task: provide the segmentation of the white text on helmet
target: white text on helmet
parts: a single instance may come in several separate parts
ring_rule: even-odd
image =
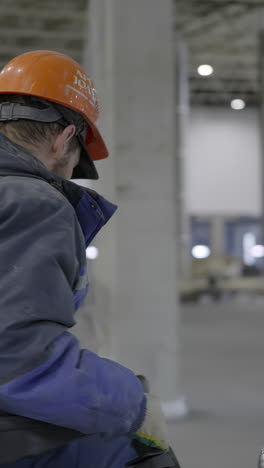
[[[81,89],[87,91],[90,96],[89,102],[95,107],[97,107],[97,100],[96,91],[94,87],[93,86],[92,82],[88,76],[84,73],[83,73],[79,70],[77,70],[75,77],[74,75],[74,80],[73,85],[76,86],[76,85]]]

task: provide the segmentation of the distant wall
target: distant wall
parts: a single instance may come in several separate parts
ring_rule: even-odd
[[[186,161],[186,200],[188,213],[198,215],[224,214],[229,215],[260,215],[261,205],[260,201],[261,193],[260,188],[261,184],[260,169],[260,143],[258,113],[258,109],[246,109],[242,111],[234,111],[230,109],[201,107],[191,109],[190,116],[190,127],[187,134]]]

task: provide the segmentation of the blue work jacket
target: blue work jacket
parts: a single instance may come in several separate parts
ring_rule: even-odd
[[[116,362],[103,358],[88,350],[80,348],[78,340],[68,330],[75,324],[74,315],[88,291],[88,284],[85,249],[117,208],[96,193],[50,173],[42,163],[31,154],[0,134],[0,448],[0,464],[11,463],[28,456],[39,454],[89,434],[103,434],[108,437],[134,433],[140,426],[144,418],[146,401],[141,385],[134,373]]]

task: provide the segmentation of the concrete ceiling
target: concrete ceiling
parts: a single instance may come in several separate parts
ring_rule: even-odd
[[[191,89],[191,100],[192,104],[224,105],[229,104],[232,98],[243,98],[248,105],[259,105],[258,63],[259,58],[259,33],[262,24],[264,29],[264,0],[175,0],[175,29],[181,32],[188,46],[189,54],[189,73]],[[200,77],[197,72],[197,67],[202,63],[211,64],[214,68],[214,74],[208,77]]]
[[[191,102],[195,104],[224,105],[229,104],[230,100],[237,97],[245,99],[248,105],[259,105],[258,68],[258,35],[262,24],[264,29],[264,0],[174,0],[176,12],[175,17],[175,29],[181,32],[188,46],[190,67],[189,72],[191,91]],[[78,61],[82,61],[85,30],[87,0],[10,0],[0,0],[0,68],[14,56],[32,49],[47,49],[56,50],[69,54]],[[197,72],[197,66],[203,63],[210,63],[214,68],[214,74],[209,77],[200,77]]]
[[[78,61],[82,61],[82,57],[87,0],[0,0],[0,68],[15,56],[33,49],[41,49],[56,50],[70,55]]]

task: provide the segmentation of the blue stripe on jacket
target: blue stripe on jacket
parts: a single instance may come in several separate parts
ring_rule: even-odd
[[[75,311],[78,310],[78,309],[83,302],[88,292],[89,287],[88,280],[87,271],[87,267],[83,266],[80,271],[80,275],[77,283],[74,288],[73,292],[74,298],[74,305]]]
[[[80,290],[74,291],[74,307],[76,312],[78,309],[82,304],[83,303],[86,296],[88,292],[89,287],[88,283],[84,288]]]

